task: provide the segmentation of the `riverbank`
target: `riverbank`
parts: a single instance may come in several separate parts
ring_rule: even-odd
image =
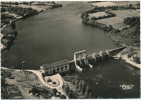
[[[138,48],[140,44],[135,44],[137,45],[131,45],[129,46],[118,54],[117,57],[120,58],[126,62],[136,67],[141,69],[140,60],[140,49]]]
[[[82,20],[82,21],[84,24],[88,24],[92,25],[97,26],[107,31],[109,31],[109,34],[108,34],[117,45],[124,46],[128,47],[133,45],[141,43],[140,42],[140,35],[139,29],[140,31],[139,24],[139,13],[140,7],[135,5],[139,4],[137,2],[135,3],[131,2],[131,4],[129,2],[129,6],[117,5],[110,5],[104,6],[104,7],[99,5],[98,7],[93,7],[95,8],[84,12],[81,14]],[[140,46],[138,45],[136,50],[135,51],[139,53]],[[138,58],[136,59],[139,59],[140,58],[138,54],[137,53]],[[131,60],[127,58],[126,58],[126,60]],[[96,3],[93,3],[93,5],[91,4],[92,6]],[[132,56],[134,59],[134,54]],[[131,5],[133,6],[131,8],[130,4]],[[132,48],[134,49],[134,45]],[[127,51],[125,52],[128,52],[128,50],[126,49]],[[101,1],[100,3],[97,4],[101,4]],[[134,62],[136,63],[135,60]],[[118,3],[120,3],[119,1]],[[109,4],[111,4],[110,2]],[[125,60],[125,57],[124,58]]]
[[[1,43],[1,50],[3,50],[7,48],[10,48],[12,45],[16,37],[18,32],[17,32],[16,28],[15,21],[26,18],[26,17],[40,13],[37,11],[32,9],[26,8],[16,7],[8,6],[4,7],[6,6],[2,7],[3,10],[1,16],[2,16],[2,20],[1,23],[2,21],[1,28],[2,26],[1,31],[2,36],[1,38],[2,42]],[[21,14],[22,11],[23,11],[25,12]],[[16,11],[19,10],[20,10],[20,12]]]
[[[15,28],[16,27],[15,25],[15,21],[22,19],[26,19],[24,18],[38,14],[43,11],[46,10],[55,8],[62,7],[62,5],[54,2],[48,3],[51,5],[43,5],[45,4],[37,5],[28,5],[27,6],[28,2],[25,4],[19,4],[15,3],[13,4],[9,2],[10,3],[6,2],[2,2],[1,7],[2,5],[2,12],[1,16],[2,20],[1,27],[1,32],[2,34],[0,38],[1,38],[2,42],[0,46],[0,49],[3,50],[7,48],[10,48],[12,45],[14,41],[17,34],[17,32]],[[14,28],[12,25],[10,24],[14,24]]]

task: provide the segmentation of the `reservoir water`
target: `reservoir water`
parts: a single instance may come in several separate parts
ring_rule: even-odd
[[[34,16],[32,16],[23,20],[20,20],[16,22],[16,28],[18,32],[18,35],[13,45],[10,49],[3,52],[2,53],[2,66],[21,66],[21,61],[25,61],[26,62],[26,66],[24,67],[31,69],[38,69],[40,65],[60,60],[67,59],[72,60],[74,52],[81,50],[86,50],[88,54],[91,53],[95,52],[99,52],[101,50],[112,49],[117,47],[106,33],[105,31],[100,28],[92,26],[82,24],[82,20],[81,19],[80,14],[84,11],[91,8],[89,5],[83,2],[75,2],[71,3],[67,2],[68,3],[64,3],[62,8],[51,9]]]

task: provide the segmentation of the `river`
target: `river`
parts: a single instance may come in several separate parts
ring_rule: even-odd
[[[106,31],[105,31],[100,28],[83,24],[80,15],[82,12],[91,8],[89,5],[84,2],[66,2],[68,3],[63,3],[63,7],[54,9],[47,10],[37,15],[29,17],[23,20],[20,20],[16,22],[16,28],[18,32],[18,35],[11,48],[2,52],[2,66],[17,66],[18,69],[20,65],[21,67],[21,62],[24,60],[26,63],[25,68],[32,69],[37,69],[43,64],[52,62],[60,60],[67,59],[72,60],[74,52],[81,50],[86,50],[88,54],[95,52],[99,52],[101,50],[112,49],[117,47],[113,42],[108,36]]]

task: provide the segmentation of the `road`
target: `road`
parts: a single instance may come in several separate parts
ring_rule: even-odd
[[[54,87],[46,83],[43,78],[40,71],[32,70],[26,70],[32,72],[37,75],[40,81],[46,86],[50,88],[54,88],[58,90],[61,94],[65,95],[68,100],[69,98],[68,97],[64,92],[62,88],[63,84],[63,81],[61,76],[59,75],[61,74],[57,74],[50,77],[50,78],[55,77],[57,77],[59,82],[61,83],[57,86],[55,87]],[[52,99],[53,99],[53,98],[52,97]],[[55,99],[55,98],[54,97],[54,99]]]
[[[64,92],[62,88],[63,84],[63,80],[60,74],[52,75],[53,76],[48,76],[50,79],[54,77],[56,78],[57,76],[57,78],[60,83],[58,86],[54,87],[46,83],[43,78],[40,71],[38,70],[25,70],[31,72],[38,76],[38,77],[41,82],[42,83],[49,88],[55,89],[59,90],[57,91],[66,96],[66,99],[70,99],[68,97]],[[7,69],[9,68],[3,67],[0,68],[3,69]],[[54,97],[50,98],[53,99],[57,99]],[[15,71],[19,71],[21,70],[17,70]]]

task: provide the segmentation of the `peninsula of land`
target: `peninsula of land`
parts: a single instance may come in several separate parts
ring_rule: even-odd
[[[89,24],[95,26],[97,26],[109,32],[108,36],[109,35],[117,45],[124,46],[128,47],[124,50],[125,51],[120,52],[120,56],[126,61],[131,64],[136,65],[140,68],[140,29],[140,4],[138,1],[134,2],[129,2],[129,3],[124,1],[120,2],[121,3],[114,1],[116,2],[88,2],[90,5],[94,7],[94,8],[84,12],[81,15],[83,21],[81,21],[85,24]],[[135,63],[137,64],[132,64]]]

